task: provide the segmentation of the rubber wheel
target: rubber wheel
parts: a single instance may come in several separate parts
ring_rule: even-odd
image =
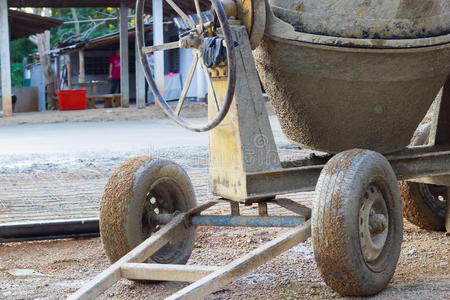
[[[196,200],[194,190],[188,175],[180,166],[168,160],[145,157],[136,157],[125,162],[116,169],[107,182],[100,207],[100,234],[104,249],[111,263],[115,262],[154,233],[161,227],[151,222],[151,214],[165,213],[184,212],[196,206]],[[185,264],[190,256],[195,241],[196,233],[195,227],[191,227],[184,239],[172,245],[168,243],[151,257],[148,262],[169,264]]]
[[[367,150],[354,149],[337,154],[326,164],[320,175],[316,188],[316,195],[313,203],[312,216],[312,237],[315,259],[322,277],[328,286],[340,294],[350,296],[368,296],[378,293],[388,284],[394,273],[401,249],[403,224],[400,194],[395,175],[388,161],[380,154]]]
[[[403,205],[403,215],[408,221],[422,229],[437,231],[445,231],[445,212],[448,201],[448,187],[422,183],[403,181],[399,182]],[[427,144],[431,126],[431,122],[430,121],[420,125],[416,131],[410,145],[415,146]]]

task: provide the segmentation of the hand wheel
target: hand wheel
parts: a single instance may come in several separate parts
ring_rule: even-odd
[[[180,8],[173,0],[165,0],[170,7],[189,25],[190,30],[180,36],[178,41],[164,44],[145,47],[144,38],[144,8],[145,0],[138,0],[136,6],[136,38],[139,56],[140,61],[143,67],[146,79],[153,94],[165,113],[173,120],[183,127],[193,131],[200,132],[211,130],[217,126],[225,117],[231,105],[233,99],[236,79],[235,55],[233,50],[234,46],[232,35],[232,31],[228,21],[227,16],[220,0],[210,0],[212,7],[212,11],[218,16],[213,20],[219,24],[204,23],[202,18],[199,0],[194,0],[197,15],[198,15],[199,24],[195,25],[192,21]],[[176,108],[172,109],[160,92],[152,75],[149,64],[147,62],[146,55],[153,52],[167,50],[176,48],[186,48],[192,50],[194,58],[189,70],[188,75],[181,92]],[[212,103],[216,109],[216,114],[205,124],[193,124],[182,118],[180,113],[193,78],[197,65],[199,61],[206,76],[210,96]],[[224,97],[218,101],[208,69],[204,64],[203,59],[203,52],[205,38],[210,38],[215,36],[219,36],[223,38],[226,50],[227,76],[227,88]],[[221,28],[220,34],[217,30],[217,26]]]

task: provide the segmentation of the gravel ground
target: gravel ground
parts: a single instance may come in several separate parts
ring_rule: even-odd
[[[0,246],[1,255],[0,280],[0,299],[61,299],[73,292],[108,266],[108,262],[98,238],[70,239],[63,240],[4,244]],[[341,298],[328,288],[321,279],[315,264],[310,238],[306,242],[295,247],[208,297],[208,299],[320,299]],[[442,233],[426,232],[406,223],[401,256],[394,276],[389,286],[373,299],[450,299],[450,274],[449,267],[450,245],[449,238]],[[198,231],[197,240],[189,264],[223,265],[253,249],[259,244],[272,239],[278,234],[287,230],[269,229],[246,229],[201,227]],[[143,284],[125,280],[121,280],[103,294],[99,299],[162,299],[186,285],[185,283],[169,283]],[[7,272],[14,268],[33,269],[43,274],[42,276],[14,277]]]
[[[148,149],[135,149],[128,151],[115,152],[79,153],[68,156],[37,154],[0,155],[0,222],[56,217],[98,216],[98,205],[107,176],[123,161],[136,155],[148,155]],[[63,299],[103,270],[109,265],[99,238],[84,238],[47,241],[0,244],[0,299]],[[302,243],[208,297],[208,299],[328,299],[341,297],[326,286],[321,279],[316,267],[310,239]],[[424,231],[405,221],[404,237],[401,256],[394,276],[388,287],[373,299],[450,299],[450,238],[443,233]],[[194,250],[188,264],[215,265],[224,265],[273,238],[288,229],[217,228],[200,226]],[[207,185],[207,145],[161,148],[158,153],[177,162],[186,168],[194,184],[199,203],[212,198]],[[187,285],[186,283],[168,283],[142,284],[122,279],[102,295],[99,299],[161,299]],[[293,158],[306,154],[286,142],[275,123],[274,130],[282,159]],[[286,195],[302,204],[310,204],[314,192]],[[32,276],[14,276],[9,273],[14,269],[32,269],[40,273]],[[222,205],[207,212],[211,213],[228,213],[228,207]],[[255,205],[242,210],[247,214],[258,213]],[[287,212],[270,206],[269,211],[283,214]]]

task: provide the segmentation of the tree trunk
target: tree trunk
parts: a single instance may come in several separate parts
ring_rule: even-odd
[[[55,90],[55,85],[54,74],[51,62],[51,58],[48,52],[50,49],[50,31],[46,31],[43,33],[36,35],[37,39],[37,45],[39,53],[42,70],[45,80],[46,89],[47,97],[47,103],[48,109],[57,109],[58,107],[57,102],[57,98]]]
[[[79,52],[78,50],[79,58],[79,82],[85,82],[85,72],[84,57],[84,53],[81,49]],[[70,8],[75,27],[75,31],[77,36],[77,39],[80,39],[80,25],[79,25],[77,13],[75,8]]]

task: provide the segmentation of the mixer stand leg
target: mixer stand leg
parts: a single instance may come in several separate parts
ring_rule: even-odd
[[[442,95],[435,107],[435,111],[433,117],[431,130],[430,135],[430,143],[433,145],[446,145],[450,144],[450,88],[450,74],[443,88]]]

